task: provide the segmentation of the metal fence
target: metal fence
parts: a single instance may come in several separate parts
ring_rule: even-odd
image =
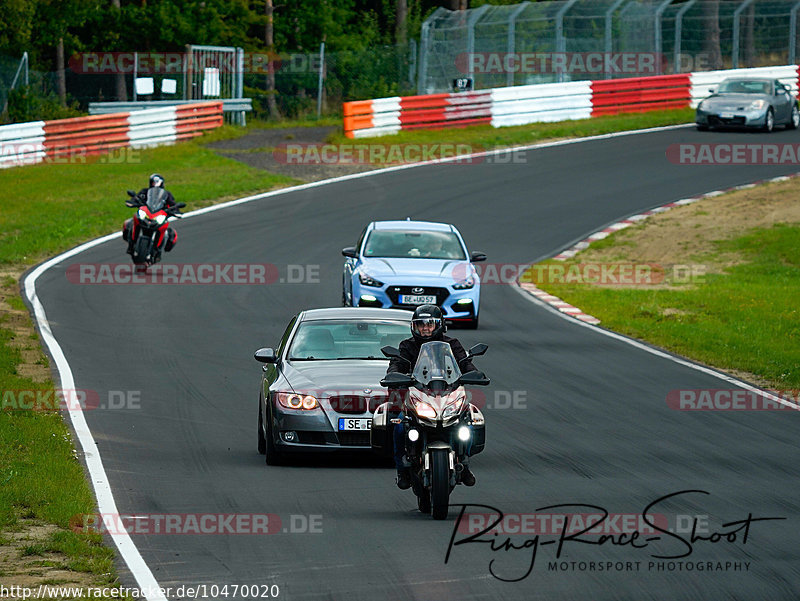
[[[422,25],[419,62],[418,93],[423,94],[450,91],[455,77],[472,77],[475,89],[538,83],[594,79],[605,79],[743,67],[794,64],[798,53],[797,17],[800,1],[792,0],[543,0],[503,6],[486,5],[465,11],[436,10]]]

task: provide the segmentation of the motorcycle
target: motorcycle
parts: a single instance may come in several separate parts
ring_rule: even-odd
[[[144,195],[139,195],[131,190],[126,191],[131,198],[125,201],[126,206],[138,209],[134,218],[127,220],[123,226],[123,239],[127,242],[133,241],[130,246],[133,263],[139,265],[150,266],[160,261],[162,250],[169,252],[177,241],[177,233],[169,227],[169,217],[183,218],[178,210],[186,206],[186,203],[178,203],[172,207],[166,207],[167,193],[163,188],[150,187]]]
[[[407,389],[401,404],[404,417],[391,419],[390,414],[399,410],[398,403],[386,402],[375,409],[371,429],[371,444],[374,450],[386,452],[393,447],[394,426],[403,423],[406,457],[410,464],[412,489],[417,498],[419,511],[432,514],[433,520],[447,519],[451,491],[460,483],[464,459],[483,451],[485,444],[485,420],[481,410],[468,401],[465,386],[486,386],[491,382],[482,372],[472,371],[462,374],[449,343],[433,340],[423,344],[411,375],[398,373],[388,373],[380,384],[390,389]],[[468,358],[484,354],[489,347],[484,344],[477,344],[468,351]],[[401,357],[398,349],[386,346],[381,349],[386,357]]]

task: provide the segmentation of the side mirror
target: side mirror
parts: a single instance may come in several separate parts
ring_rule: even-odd
[[[472,252],[471,255],[470,261],[474,263],[486,261],[487,257],[485,253],[479,252]]]
[[[471,386],[484,386],[490,384],[490,380],[486,377],[484,373],[476,370],[463,374],[459,379],[459,384]]]
[[[407,388],[414,385],[414,378],[409,375],[396,372],[392,372],[387,374],[380,382],[381,385],[387,388]]]
[[[262,348],[257,350],[254,354],[254,358],[258,361],[262,363],[267,363],[274,364],[278,362],[278,358],[273,348]]]
[[[137,193],[131,190],[126,190],[127,194],[131,197],[136,197],[137,195]]]
[[[342,249],[342,255],[346,257],[351,258],[357,259],[358,255],[355,247],[347,247]]]
[[[488,349],[488,345],[483,343],[479,343],[470,348],[468,352],[468,357],[479,356],[485,354]]]
[[[385,346],[380,349],[384,356],[392,358],[393,357],[402,358],[399,349],[391,346]]]
[[[177,203],[175,206],[175,208],[180,209],[180,208],[184,208],[186,205],[186,203],[180,202],[182,203]]]
[[[714,92],[715,94],[715,88],[708,88],[708,91],[713,94]]]

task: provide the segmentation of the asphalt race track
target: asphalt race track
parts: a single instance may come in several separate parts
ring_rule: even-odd
[[[290,265],[303,265],[312,282],[263,285],[74,285],[64,275],[71,263],[127,263],[122,240],[101,244],[46,271],[36,288],[79,388],[97,391],[102,400],[112,391],[126,391],[139,405],[86,412],[122,514],[277,514],[285,530],[271,535],[132,535],[160,586],[277,584],[285,600],[618,600],[800,599],[800,512],[795,411],[679,412],[666,405],[669,390],[729,388],[722,380],[651,354],[560,317],[532,303],[511,286],[484,285],[480,330],[455,332],[465,345],[487,342],[490,352],[475,361],[493,380],[487,394],[516,394],[516,406],[487,408],[487,449],[472,462],[479,483],[473,488],[458,487],[451,497],[453,504],[483,504],[510,514],[531,514],[541,507],[559,504],[592,504],[615,514],[640,514],[651,501],[689,488],[709,492],[682,494],[651,509],[689,539],[686,516],[709,516],[705,536],[739,528],[722,524],[763,517],[783,517],[783,521],[752,521],[745,544],[741,528],[734,542],[696,540],[689,556],[667,560],[652,557],[685,555],[689,547],[668,533],[645,544],[646,531],[634,545],[564,543],[556,565],[557,534],[544,532],[530,573],[536,531],[509,537],[518,549],[474,543],[455,546],[444,564],[459,508],[451,508],[450,519],[438,523],[418,512],[412,492],[395,489],[392,470],[364,457],[312,458],[284,467],[267,467],[256,449],[256,417],[260,367],[251,357],[256,348],[275,345],[291,315],[304,308],[340,305],[342,247],[353,245],[364,224],[373,219],[411,218],[455,222],[473,250],[485,251],[491,263],[520,263],[547,257],[617,219],[684,197],[795,172],[796,166],[678,166],[665,160],[666,146],[678,142],[800,143],[799,133],[702,133],[683,128],[527,151],[501,163],[424,166],[284,194],[183,220],[177,249],[165,258],[173,263],[274,263],[285,280]],[[597,513],[596,509],[570,507],[538,513]],[[123,582],[133,587],[133,578],[121,563]],[[306,519],[322,532],[300,532]]]

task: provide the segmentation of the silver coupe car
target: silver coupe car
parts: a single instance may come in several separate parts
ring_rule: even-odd
[[[702,131],[714,128],[756,128],[770,133],[776,125],[784,125],[790,129],[796,129],[800,124],[800,115],[797,99],[787,87],[778,80],[765,78],[731,78],[723,80],[713,94],[700,102],[696,110],[696,128]]]

